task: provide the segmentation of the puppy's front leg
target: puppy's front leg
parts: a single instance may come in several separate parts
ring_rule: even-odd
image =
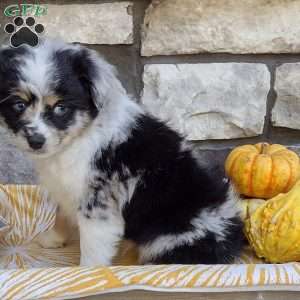
[[[100,265],[104,266],[111,265],[112,259],[116,254],[119,242],[124,234],[124,227],[122,219],[117,214],[110,214],[101,216],[101,214],[87,214],[82,211],[80,211],[78,215],[78,220],[80,236],[80,245],[81,253],[80,266],[93,266]]]

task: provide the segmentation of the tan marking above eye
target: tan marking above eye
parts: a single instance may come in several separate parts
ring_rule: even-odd
[[[31,101],[30,100],[30,96],[24,91],[17,91],[12,94],[13,95],[17,96],[19,97],[23,100],[27,102]]]
[[[49,95],[51,96],[47,96],[43,97],[43,101],[46,105],[55,106],[56,103],[61,100],[57,95]]]

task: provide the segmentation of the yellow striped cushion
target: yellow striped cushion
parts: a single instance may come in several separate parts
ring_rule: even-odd
[[[28,186],[0,185],[0,214],[6,219],[10,226],[9,232],[0,238],[0,299],[37,299],[44,298],[59,299],[80,297],[108,292],[135,289],[141,289],[165,291],[230,291],[274,289],[300,290],[300,264],[295,263],[278,265],[272,265],[262,264],[260,260],[254,257],[248,248],[236,264],[230,265],[195,265],[191,266],[181,265],[159,266],[115,266],[107,268],[81,268],[77,266],[79,259],[79,241],[72,242],[68,247],[61,249],[42,249],[32,241],[37,235],[53,226],[55,218],[55,206],[49,202],[46,193],[36,186]]]

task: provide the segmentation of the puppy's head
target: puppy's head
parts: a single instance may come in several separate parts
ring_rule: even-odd
[[[114,70],[94,52],[78,45],[71,45],[56,41],[46,40],[35,48],[25,46],[17,49],[8,47],[0,48],[0,125],[6,128],[13,137],[14,142],[23,150],[42,156],[54,154],[67,145],[74,139],[82,134],[93,122],[105,104],[107,94],[111,86],[110,82],[116,81]],[[122,88],[119,84],[115,82],[117,88]]]

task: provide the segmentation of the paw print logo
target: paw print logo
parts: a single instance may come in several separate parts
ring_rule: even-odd
[[[25,20],[21,17],[16,17],[13,22],[14,23],[7,23],[4,29],[6,33],[11,34],[10,40],[11,46],[16,47],[18,47],[24,44],[26,44],[33,47],[38,45],[39,39],[39,34],[42,34],[44,31],[44,26],[41,24],[36,24],[35,19],[32,17],[27,17]]]

